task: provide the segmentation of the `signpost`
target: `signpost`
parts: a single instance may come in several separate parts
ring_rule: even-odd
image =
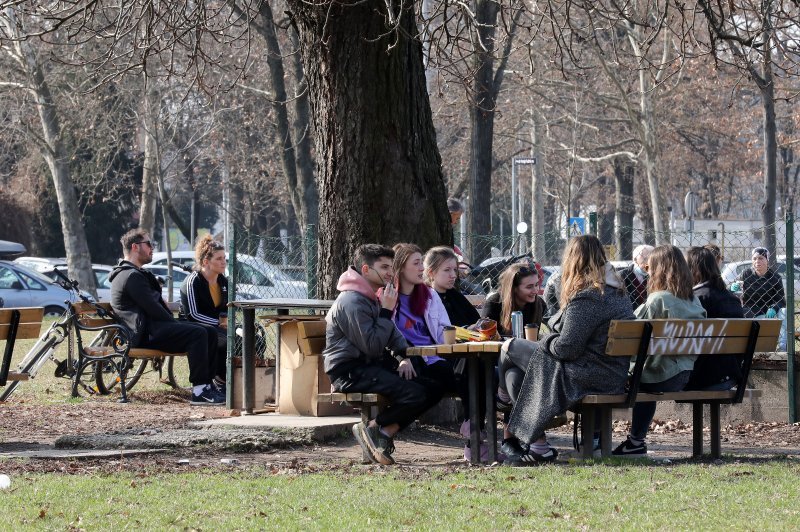
[[[573,217],[568,219],[568,237],[571,238],[577,236],[581,236],[586,234],[585,222],[585,218]]]

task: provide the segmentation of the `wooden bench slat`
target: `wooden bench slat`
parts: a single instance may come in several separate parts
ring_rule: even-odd
[[[29,374],[27,373],[21,373],[13,371],[10,371],[7,377],[7,381],[28,381],[29,379]]]
[[[331,392],[333,393],[319,394],[317,396],[318,401],[327,402],[343,402],[369,404],[376,404],[380,402],[381,398],[379,394],[371,393],[351,393]]]
[[[648,350],[648,355],[658,355],[673,356],[701,354],[706,355],[738,354],[744,353],[749,338],[743,337],[717,337],[715,338],[652,338]],[[606,348],[606,355],[611,356],[634,356],[638,354],[640,340],[631,338],[609,338]],[[755,348],[755,352],[768,352],[775,351],[777,344],[778,336],[767,336],[759,335]]]
[[[692,337],[723,336],[730,337],[734,336],[745,337],[749,335],[753,319],[745,318],[732,318],[730,319],[701,319],[694,320],[658,319],[648,320],[653,326],[652,337]],[[609,338],[640,338],[644,328],[644,320],[613,320],[609,326]],[[778,336],[781,326],[781,320],[773,319],[758,319],[760,326],[760,334],[771,336]]]
[[[158,358],[168,356],[188,356],[188,353],[184,352],[173,353],[162,350],[139,348],[131,348],[129,352],[129,358]],[[94,356],[94,357],[111,355],[115,352],[112,346],[87,346],[83,348],[87,355]]]
[[[659,394],[655,394],[639,392],[636,397],[637,402],[660,401],[686,401],[709,400],[732,400],[736,393],[735,389],[727,391],[697,391],[667,392]],[[627,394],[603,395],[588,395],[578,404],[623,404],[627,399]],[[757,398],[762,396],[762,390],[756,389],[747,389],[744,394],[744,398]]]
[[[7,323],[11,320],[13,311],[16,310],[20,312],[20,323],[26,323],[41,322],[44,314],[44,307],[19,307],[17,308],[7,307],[5,308],[0,308],[0,322],[8,324]]]
[[[41,320],[37,323],[21,323],[18,325],[16,338],[17,340],[38,338],[40,336],[41,326]],[[10,329],[10,324],[2,324],[0,327],[0,340],[7,340]]]

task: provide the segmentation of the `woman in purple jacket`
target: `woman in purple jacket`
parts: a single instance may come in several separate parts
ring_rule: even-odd
[[[394,246],[395,255],[393,267],[397,279],[398,293],[398,302],[394,315],[395,324],[408,343],[413,346],[440,344],[444,342],[443,335],[443,327],[451,325],[447,312],[436,290],[432,290],[424,283],[425,271],[421,249],[414,244],[402,243]],[[462,399],[462,405],[466,405],[468,394],[465,380],[455,373],[453,362],[438,356],[421,357],[425,360],[415,365],[415,369],[423,378],[435,381],[443,391],[459,394]],[[467,410],[465,409],[461,432],[466,437],[470,436]],[[471,459],[471,450],[468,443],[465,447],[465,459]],[[481,448],[482,455],[489,450],[482,443]]]

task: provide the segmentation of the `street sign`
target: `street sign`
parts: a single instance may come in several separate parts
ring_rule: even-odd
[[[585,218],[574,217],[568,219],[569,229],[569,235],[571,239],[571,237],[580,236],[586,234],[585,229]]]
[[[536,163],[536,158],[515,158],[513,163],[520,165],[535,165]]]

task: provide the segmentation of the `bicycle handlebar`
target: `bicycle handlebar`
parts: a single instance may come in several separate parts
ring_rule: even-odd
[[[90,305],[96,309],[98,316],[105,317],[110,314],[101,306],[96,304],[84,295],[79,289],[79,282],[76,280],[71,280],[61,271],[56,266],[53,269],[57,276],[61,278],[61,281],[57,281],[61,287],[77,295],[82,302]]]

